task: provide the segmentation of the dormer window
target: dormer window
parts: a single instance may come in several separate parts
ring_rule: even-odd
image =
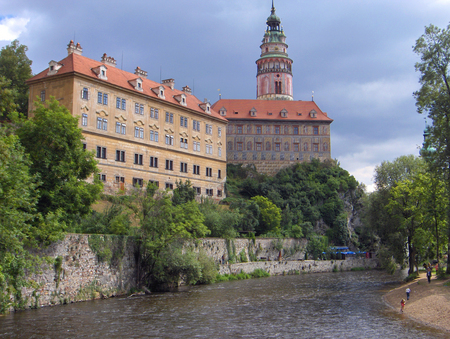
[[[250,111],[250,115],[253,117],[256,117],[257,113],[257,110],[253,107]]]
[[[280,113],[282,118],[287,118],[288,116],[288,111],[286,109],[282,109]]]
[[[175,94],[174,99],[178,101],[181,105],[186,106],[186,95],[183,93],[181,94],[176,95]]]
[[[152,90],[159,98],[164,99],[165,99],[164,90],[164,88],[161,84],[160,86],[152,88]]]
[[[317,117],[317,113],[314,109],[312,110],[311,110],[309,114],[311,118],[316,118]]]
[[[130,80],[129,83],[133,86],[135,90],[142,91],[143,91],[142,85],[143,81],[141,78],[135,78],[137,79]]]
[[[49,62],[49,70],[47,74],[48,75],[52,75],[56,74],[58,70],[62,67],[62,64],[57,63],[57,62],[52,60],[52,61]]]
[[[223,107],[219,110],[219,114],[222,116],[226,116],[227,109],[226,111],[225,107]]]
[[[108,80],[106,75],[107,71],[107,67],[103,64],[94,68],[92,68],[92,71],[96,74],[98,78],[104,80]]]
[[[205,102],[204,102],[200,104],[199,105],[202,110],[209,114],[211,113],[210,109],[210,105],[209,102],[207,102],[205,98]]]

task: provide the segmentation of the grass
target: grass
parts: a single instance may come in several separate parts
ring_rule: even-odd
[[[267,277],[271,275],[267,272],[261,269],[255,269],[254,271],[249,274],[247,273],[241,272],[237,274],[226,274],[220,275],[219,273],[216,277],[215,282],[219,282],[237,280],[242,280],[254,278],[256,278]]]
[[[351,271],[363,271],[367,270],[363,267],[355,267],[351,268]]]

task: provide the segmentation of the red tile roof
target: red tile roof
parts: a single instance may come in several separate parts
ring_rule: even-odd
[[[218,112],[224,107],[226,110],[226,118],[229,120],[239,119],[270,120],[281,120],[312,121],[329,122],[330,124],[333,120],[328,117],[326,113],[322,112],[321,110],[314,101],[295,101],[273,100],[261,100],[231,99],[221,99],[212,105],[213,109]],[[287,112],[287,117],[285,118],[281,117],[281,112],[284,108]],[[309,113],[313,110],[317,111],[316,118],[312,118]],[[256,116],[252,116],[250,112],[253,108],[256,109]]]
[[[113,85],[151,97],[158,98],[157,94],[151,90],[152,88],[164,86],[164,91],[165,101],[179,106],[184,107],[173,97],[183,93],[186,95],[186,107],[195,111],[210,115],[198,106],[203,103],[194,96],[180,90],[172,89],[169,87],[126,71],[121,70],[117,68],[75,53],[72,53],[57,63],[62,65],[54,75],[47,75],[48,68],[26,81],[32,83],[41,80],[49,79],[63,75],[72,73],[87,76],[101,82],[104,82]],[[92,69],[102,65],[107,68],[106,74],[107,80],[99,79],[97,75]],[[130,82],[140,77],[143,80],[142,87],[144,91],[136,90]],[[211,109],[211,116],[221,120],[226,121],[224,117],[220,116],[217,112]]]

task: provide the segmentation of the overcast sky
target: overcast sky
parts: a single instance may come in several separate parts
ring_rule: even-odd
[[[418,155],[418,147],[422,144],[425,118],[417,113],[412,93],[419,88],[418,77],[413,65],[419,60],[411,48],[430,23],[444,29],[450,22],[450,0],[275,0],[276,13],[281,19],[287,39],[289,57],[293,60],[294,100],[311,100],[312,90],[316,104],[334,120],[331,126],[331,146],[332,156],[371,191],[375,166],[385,160],[390,161],[401,155],[410,154]],[[222,98],[256,99],[256,62],[271,6],[271,0],[182,0],[110,1],[0,0],[0,47],[6,46],[15,38],[28,47],[28,56],[33,62],[33,74],[46,68],[51,60],[59,61],[67,55],[66,48],[71,39],[81,44],[85,56],[99,61],[103,53],[116,58],[119,67],[132,73],[137,66],[146,71],[151,80],[174,78],[176,89],[189,85],[200,100],[207,98],[212,104],[219,99],[219,88]]]

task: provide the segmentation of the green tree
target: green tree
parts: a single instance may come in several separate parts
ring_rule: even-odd
[[[11,44],[2,48],[0,52],[0,75],[6,78],[9,82],[8,88],[14,92],[15,100],[18,112],[26,115],[28,110],[28,86],[25,81],[32,77],[31,67],[32,61],[28,58],[26,54],[28,47],[20,44],[18,40],[13,40]],[[6,116],[0,116],[0,119],[4,119]]]
[[[25,271],[31,265],[31,257],[25,247],[33,244],[34,229],[31,225],[36,216],[35,206],[37,198],[37,182],[36,177],[30,174],[29,169],[30,162],[26,156],[17,136],[7,135],[4,128],[0,126],[0,314],[6,312],[11,308],[20,307],[22,287],[29,285],[25,279]],[[14,299],[10,300],[10,295],[14,295]]]
[[[420,80],[421,88],[414,93],[417,109],[419,113],[427,113],[432,122],[430,130],[430,136],[428,141],[436,150],[431,160],[436,163],[436,166],[445,172],[446,181],[447,205],[447,253],[448,257],[447,266],[447,272],[450,272],[450,77],[449,79],[450,71],[449,67],[450,63],[450,24],[444,29],[431,25],[425,28],[425,32],[416,42],[414,48],[414,52],[419,55],[421,61],[415,64],[416,71],[420,72]]]
[[[180,180],[181,181],[176,181],[176,187],[173,191],[173,195],[172,200],[173,204],[176,205],[182,204],[195,199],[196,195],[196,192],[191,183],[190,180],[186,180],[184,183]]]
[[[39,102],[35,103],[36,109],[33,113],[33,118],[23,121],[17,131],[20,140],[31,160],[30,171],[32,175],[38,175],[40,182],[38,188],[40,195],[37,205],[38,210],[43,216],[47,216],[50,212],[59,214],[64,222],[70,223],[85,215],[91,211],[91,205],[97,200],[102,189],[102,185],[96,175],[98,171],[93,153],[84,150],[82,142],[83,137],[81,131],[78,127],[78,119],[72,116],[64,106],[60,106],[57,100],[53,98],[44,104]],[[86,181],[94,174],[94,182],[90,183]]]
[[[4,120],[9,117],[10,114],[17,111],[17,106],[15,102],[15,91],[10,87],[11,80],[6,79],[4,76],[0,76],[0,121]]]
[[[256,229],[257,234],[263,234],[269,232],[277,232],[280,230],[281,216],[281,209],[271,202],[268,198],[261,196],[256,196],[250,199],[254,201],[259,207],[260,215],[258,227]]]
[[[326,251],[328,247],[328,239],[326,236],[322,236],[315,234],[308,240],[308,242],[306,250],[308,254],[312,256],[314,260],[317,260],[322,254],[322,253]]]

